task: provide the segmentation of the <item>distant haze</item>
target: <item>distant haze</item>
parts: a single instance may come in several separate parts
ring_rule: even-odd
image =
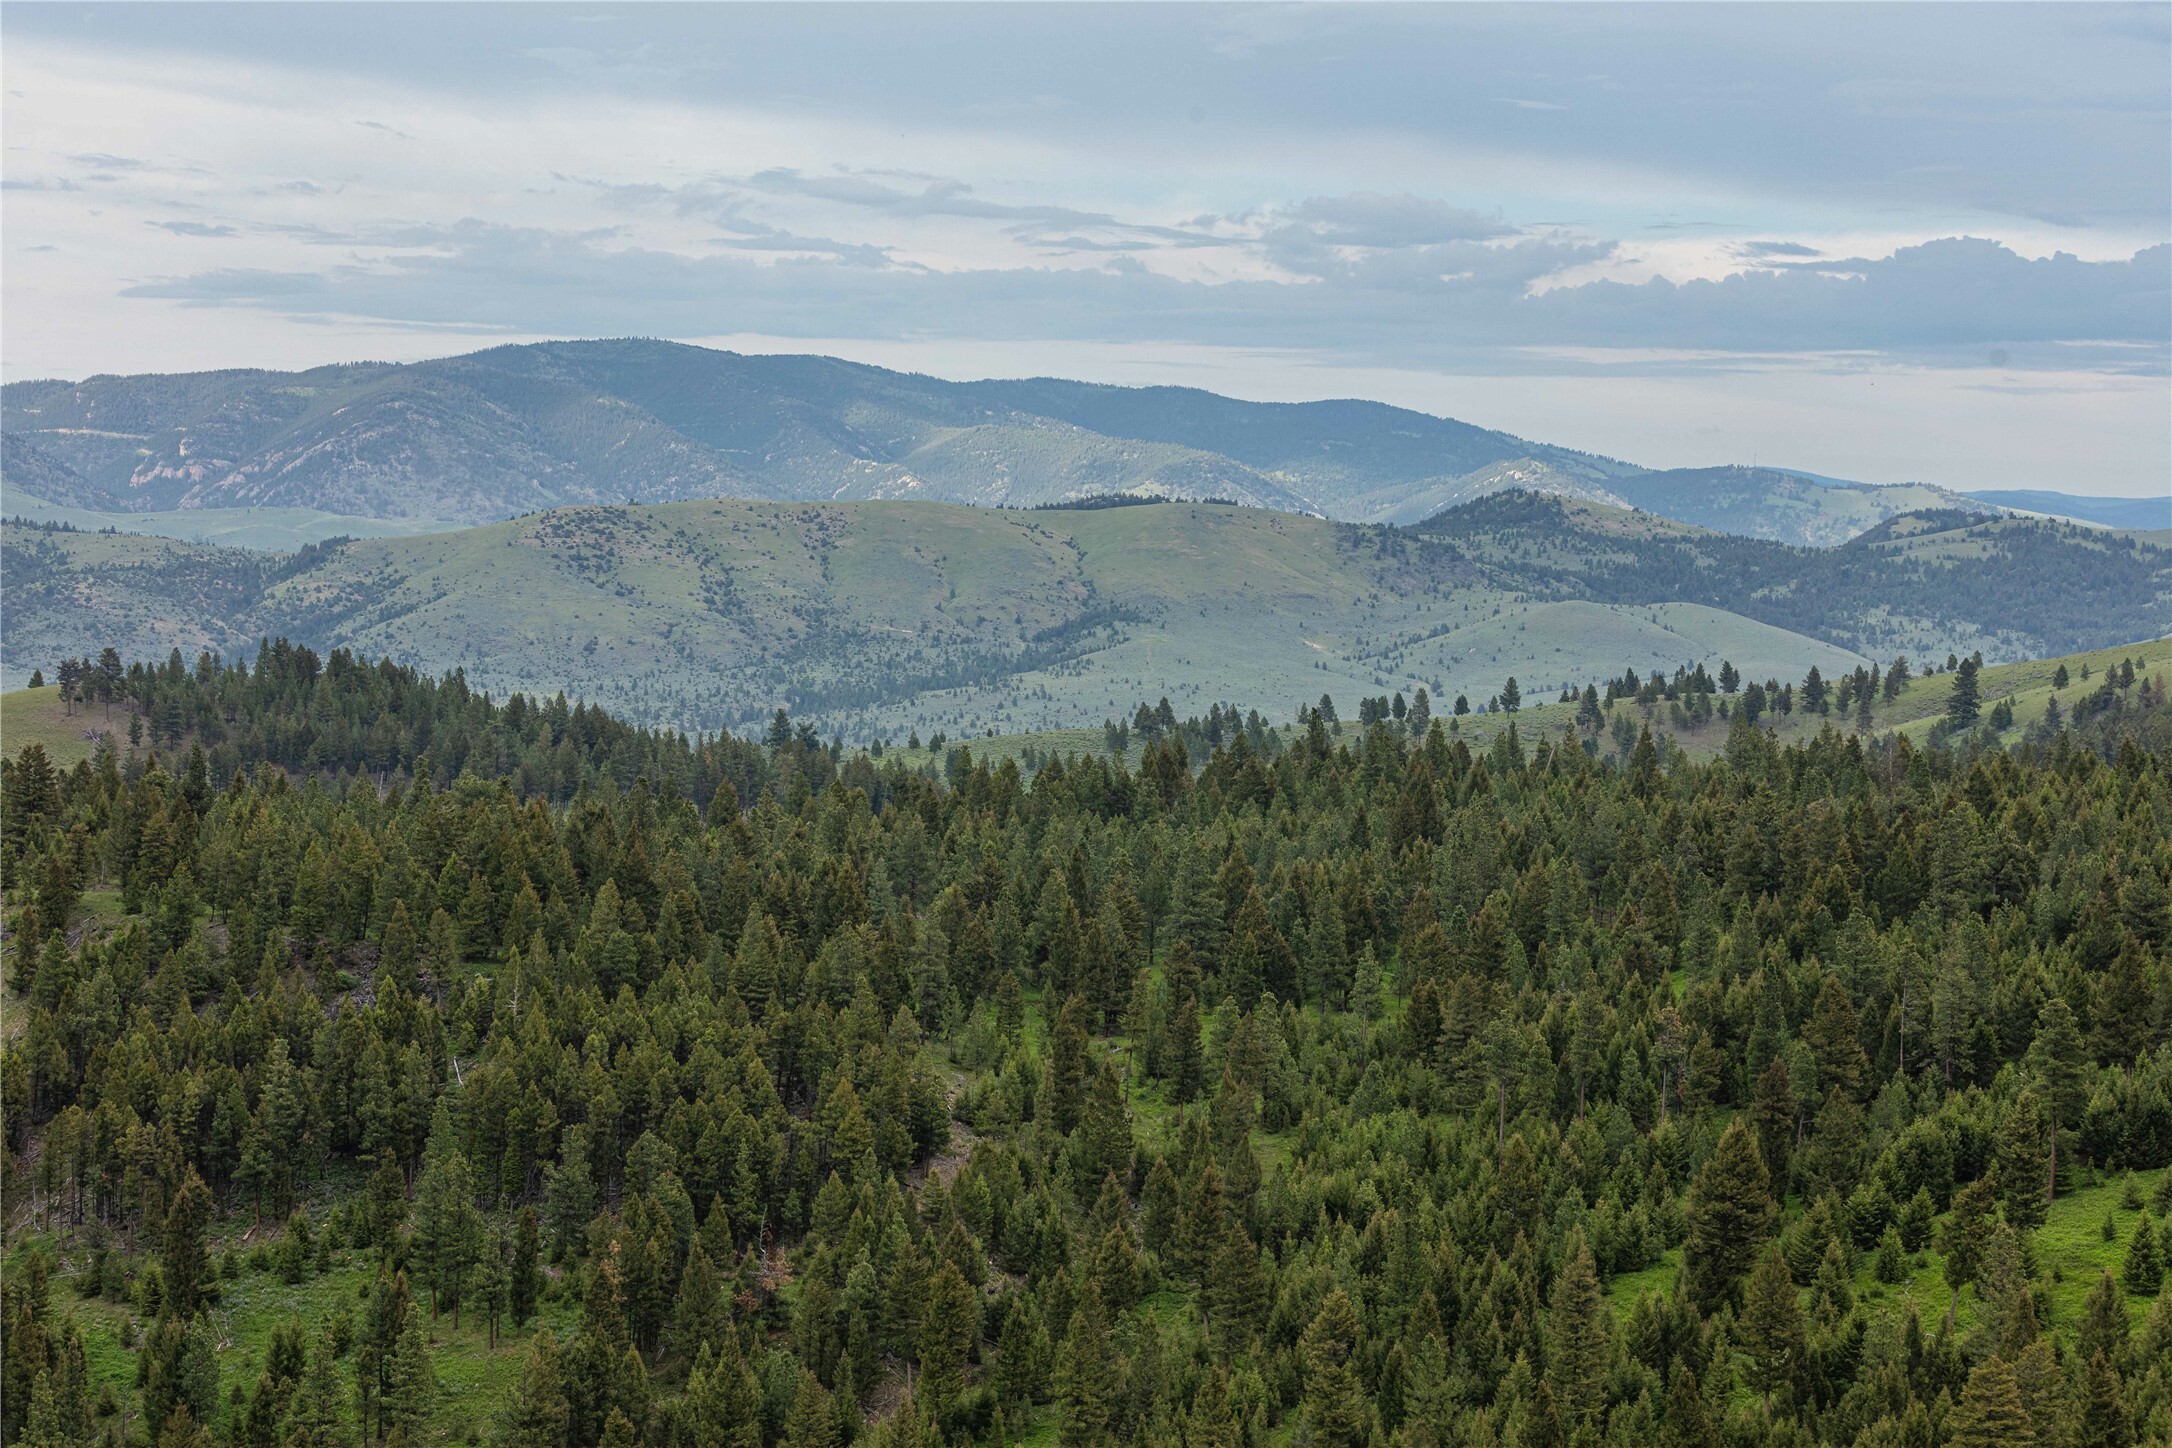
[[[1759,462],[1878,482],[2162,496],[2172,471],[2172,12],[2160,5],[1327,7],[209,6],[7,6],[0,106],[0,376],[22,378],[449,356],[500,341],[639,334],[759,351],[820,352],[955,378],[1034,375],[1190,385],[1263,401],[1362,396],[1664,468]]]

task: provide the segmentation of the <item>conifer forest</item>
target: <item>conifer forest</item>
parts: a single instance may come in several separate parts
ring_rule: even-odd
[[[563,699],[488,699],[462,681],[279,642],[243,662],[116,666],[80,707],[152,725],[65,768],[29,742],[0,775],[0,862],[6,894],[4,1441],[30,1448],[501,1445],[505,1448],[934,1448],[938,1445],[1577,1448],[1587,1445],[2129,1448],[2172,1441],[2172,737],[2160,679],[2106,679],[2094,709],[2002,747],[1995,735],[1818,732],[1784,744],[1739,708],[1703,759],[1646,730],[1618,754],[1510,726],[1479,746],[1405,711],[1167,721],[1141,708],[1144,747],[988,762],[965,740],[925,763],[832,745],[781,713],[761,740],[643,730]]]

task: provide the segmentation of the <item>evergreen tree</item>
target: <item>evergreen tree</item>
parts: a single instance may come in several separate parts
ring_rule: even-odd
[[[930,1282],[918,1329],[918,1356],[922,1373],[919,1392],[939,1420],[948,1410],[962,1387],[964,1369],[973,1343],[978,1339],[978,1310],[973,1291],[955,1265],[946,1261],[938,1268]]]
[[[1958,728],[1970,728],[1978,721],[1981,711],[1978,663],[1973,657],[1959,662],[1954,674],[1945,713],[1948,722]]]
[[[2046,1113],[2048,1128],[2046,1190],[2047,1200],[2055,1195],[2059,1163],[2059,1132],[2078,1128],[2088,1098],[2087,1081],[2088,1068],[2087,1049],[2070,1004],[2061,996],[2053,995],[2039,1010],[2036,1035],[2027,1055],[2047,1108]]]
[[[1366,1442],[1370,1429],[1370,1406],[1356,1372],[1355,1359],[1359,1350],[1359,1324],[1354,1305],[1340,1287],[1331,1290],[1299,1341],[1298,1350],[1303,1369],[1305,1416],[1316,1441],[1330,1448],[1357,1448]]]
[[[1991,1357],[1971,1371],[1965,1389],[1946,1423],[1947,1448],[2030,1448],[2038,1440],[2024,1405],[2012,1367],[2001,1358]]]
[[[309,1351],[306,1370],[293,1399],[284,1441],[296,1448],[349,1448],[353,1440],[345,1421],[343,1388],[339,1374],[337,1344],[327,1330]]]
[[[2048,1207],[2052,1156],[2043,1108],[2034,1092],[2024,1087],[2009,1104],[2000,1121],[1995,1148],[1995,1169],[2007,1221],[2024,1233],[2043,1224]]]
[[[1573,1229],[1564,1249],[1566,1259],[1553,1291],[1548,1322],[1547,1376],[1560,1415],[1571,1436],[1595,1425],[1604,1408],[1609,1357],[1608,1332],[1610,1317],[1599,1283],[1594,1260],[1581,1231]]]
[[[192,1166],[173,1198],[165,1220],[160,1264],[164,1311],[184,1321],[198,1310],[212,1281],[211,1266],[205,1245],[212,1207],[210,1192]]]
[[[1707,1312],[1738,1298],[1738,1286],[1766,1237],[1774,1212],[1765,1165],[1748,1125],[1738,1116],[1722,1135],[1717,1147],[1693,1179],[1685,1212],[1687,1239],[1684,1251],[1684,1278],[1691,1300]]]
[[[1088,1055],[1087,1004],[1081,996],[1073,995],[1065,1001],[1051,1034],[1049,1077],[1049,1111],[1051,1125],[1059,1135],[1068,1135],[1078,1124],[1082,1116],[1090,1071]]]
[[[1168,1074],[1170,1099],[1180,1105],[1197,1099],[1204,1085],[1204,1067],[1197,997],[1186,996],[1178,1006],[1169,1033],[1170,1060]]]
[[[2121,1279],[2125,1291],[2130,1295],[2155,1297],[2161,1290],[2165,1271],[2164,1260],[2157,1230],[2150,1215],[2145,1211],[2138,1221],[2124,1257]]]
[[[2086,1364],[2079,1404],[2078,1420],[2073,1440],[2077,1448],[2132,1448],[2136,1441],[2135,1425],[2120,1376],[2101,1350],[2092,1354]]]
[[[1114,1407],[1115,1383],[1114,1365],[1109,1361],[1110,1343],[1108,1321],[1097,1290],[1089,1284],[1071,1315],[1071,1323],[1057,1358],[1056,1379],[1060,1417],[1059,1440],[1067,1448],[1096,1448],[1108,1442],[1109,1426]]]
[[[1804,1371],[1806,1351],[1804,1326],[1796,1287],[1785,1256],[1776,1242],[1766,1250],[1748,1284],[1739,1325],[1740,1338],[1750,1361],[1750,1383],[1762,1396],[1766,1420],[1770,1419],[1774,1391],[1793,1387]]]
[[[1951,1291],[1946,1321],[1950,1329],[1963,1287],[1976,1280],[1984,1259],[1984,1250],[1995,1215],[1997,1199],[1996,1184],[1991,1178],[1980,1178],[1962,1187],[1953,1197],[1951,1215],[1941,1237],[1944,1277]]]
[[[512,1324],[517,1329],[523,1329],[536,1312],[544,1282],[540,1259],[539,1221],[533,1206],[523,1206],[518,1216],[508,1291],[508,1305]]]
[[[453,1130],[444,1100],[440,1099],[422,1168],[416,1180],[413,1251],[431,1291],[432,1318],[436,1318],[442,1304],[449,1303],[458,1313],[462,1285],[481,1248],[481,1220],[474,1204],[474,1174],[466,1156],[452,1144]]]
[[[558,1347],[556,1337],[545,1328],[533,1336],[515,1393],[508,1406],[501,1441],[505,1448],[562,1448],[570,1412],[561,1377]]]

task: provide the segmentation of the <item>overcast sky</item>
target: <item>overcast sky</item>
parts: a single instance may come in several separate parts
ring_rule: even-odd
[[[2172,472],[2172,9],[2162,5],[1220,7],[44,5],[9,2],[0,16],[5,92],[0,247],[0,372],[15,378],[435,356],[518,338],[648,334],[761,350],[818,350],[957,377],[1032,374],[1198,385],[1258,398],[1369,396],[1658,466],[1756,460],[1871,480],[2161,494]]]

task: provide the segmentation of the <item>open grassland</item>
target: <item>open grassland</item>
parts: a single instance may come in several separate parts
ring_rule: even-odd
[[[39,689],[19,689],[0,695],[0,750],[13,757],[30,744],[40,745],[56,766],[69,767],[94,755],[100,733],[110,732],[124,750],[128,715],[125,703],[109,710],[101,704],[64,704],[58,685],[50,683]]]

